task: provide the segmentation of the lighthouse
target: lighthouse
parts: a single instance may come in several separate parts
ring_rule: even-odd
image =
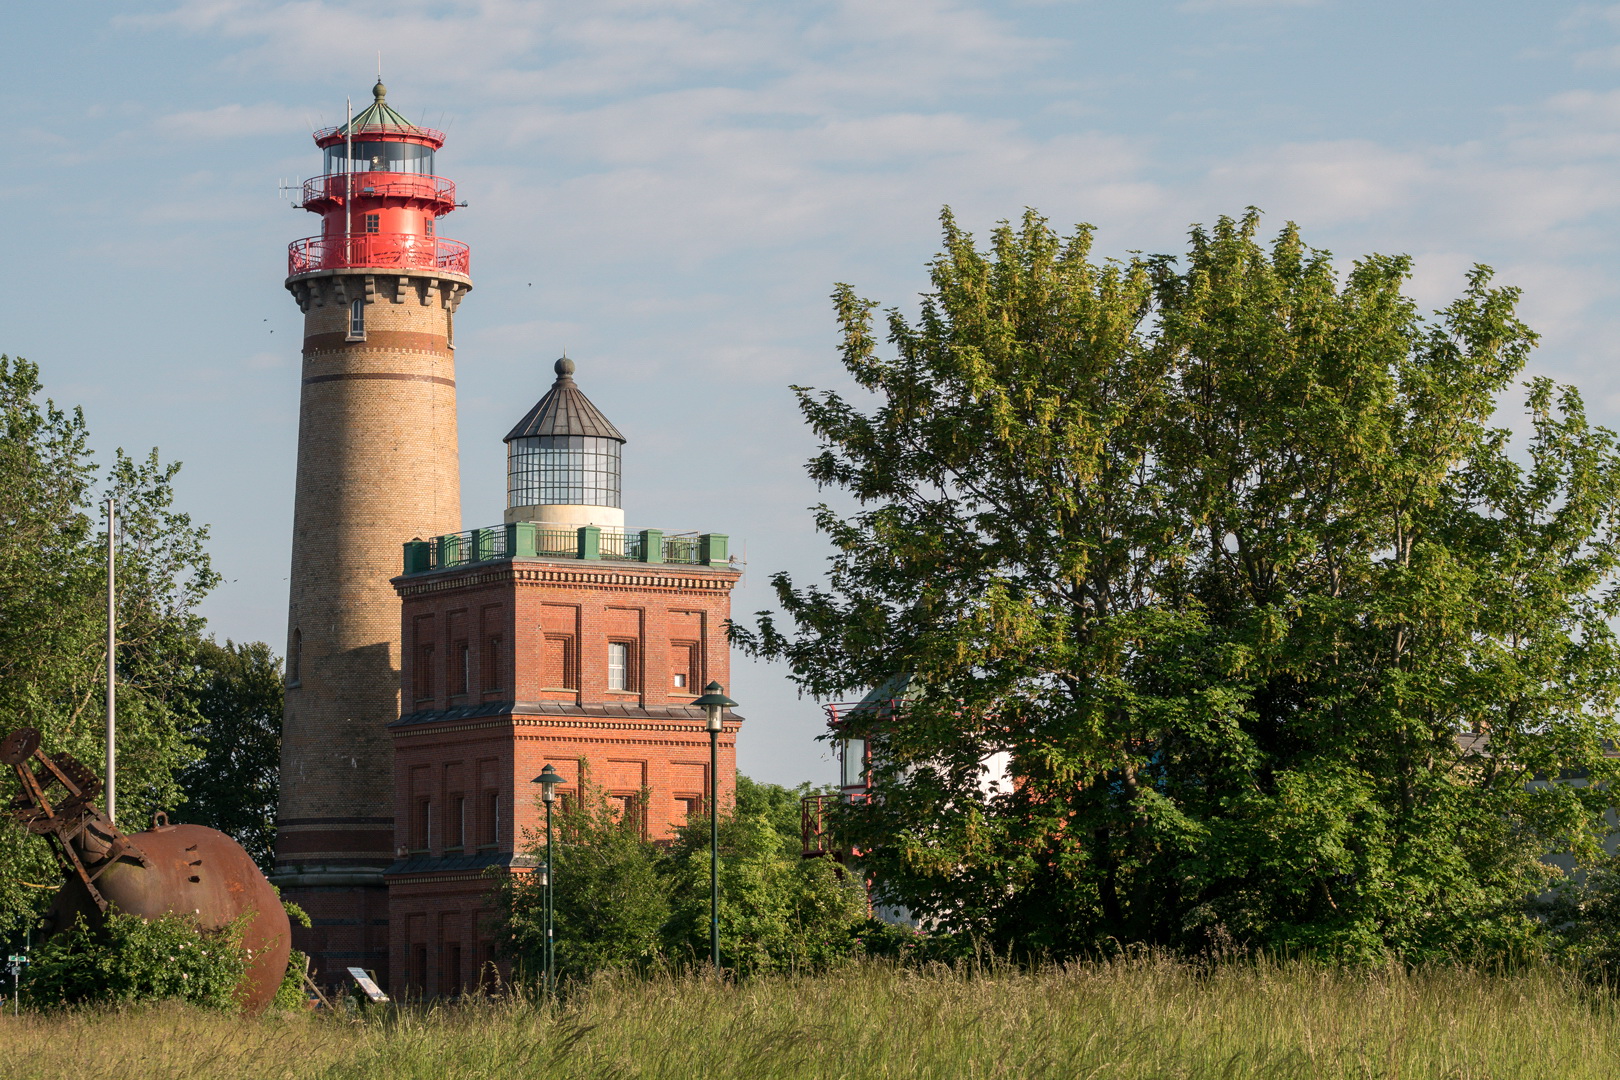
[[[313,133],[324,160],[322,174],[304,183],[300,207],[320,217],[319,232],[289,246],[286,284],[304,316],[295,506],[289,593],[286,683],[275,882],[311,915],[315,927],[298,935],[319,977],[336,978],[349,966],[387,971],[387,902],[382,873],[393,859],[394,793],[391,741],[385,727],[400,716],[401,635],[399,601],[392,584],[403,542],[453,532],[461,527],[454,362],[456,309],[470,287],[468,245],[441,235],[440,220],[458,206],[454,184],[435,171],[444,134],[412,124],[387,103],[386,89],[379,79],[369,106],[342,125]]]

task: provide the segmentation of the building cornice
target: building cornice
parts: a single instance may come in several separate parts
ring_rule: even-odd
[[[742,575],[736,571],[687,566],[652,569],[653,564],[607,564],[592,562],[518,558],[512,560],[454,568],[427,574],[396,577],[391,581],[401,598],[507,582],[523,587],[564,587],[618,591],[632,590],[703,596],[727,595]]]

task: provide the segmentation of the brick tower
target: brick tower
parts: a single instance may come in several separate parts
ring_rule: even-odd
[[[550,763],[564,778],[564,800],[578,797],[582,778],[619,805],[651,839],[663,839],[718,797],[723,807],[735,794],[735,743],[741,716],[727,714],[720,737],[717,775],[711,775],[703,711],[691,704],[709,679],[729,683],[729,645],[724,626],[738,572],[730,566],[726,536],[624,529],[620,497],[621,434],[575,385],[573,361],[558,360],[555,385],[508,435],[508,519],[503,524],[406,543],[396,611],[407,647],[400,685],[405,700],[393,734],[396,861],[387,871],[391,985],[396,994],[453,995],[499,964],[489,926],[490,871],[527,873],[526,838],[541,822],[533,779]]]
[[[305,316],[279,813],[274,881],[313,917],[314,930],[294,932],[321,979],[335,979],[350,965],[387,972],[386,896],[381,875],[393,854],[393,779],[387,724],[399,717],[400,637],[397,599],[391,586],[402,541],[460,528],[453,315],[470,286],[468,247],[439,235],[438,219],[456,206],[454,184],[434,173],[434,156],[445,140],[441,133],[413,125],[387,104],[380,79],[371,105],[342,126],[314,133],[326,168],[303,186],[302,207],[321,216],[321,233],[290,245],[287,285]]]

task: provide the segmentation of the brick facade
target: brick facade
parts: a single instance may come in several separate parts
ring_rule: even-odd
[[[396,578],[404,659],[399,681],[403,713],[392,726],[395,864],[387,871],[390,984],[395,994],[452,994],[469,987],[497,961],[489,925],[490,865],[526,873],[525,838],[535,835],[544,822],[532,781],[549,762],[565,778],[565,798],[577,792],[581,775],[640,817],[650,839],[665,839],[692,814],[704,812],[715,782],[722,805],[735,795],[735,739],[741,717],[728,715],[719,742],[719,776],[709,777],[709,740],[701,711],[689,704],[709,680],[729,683],[729,647],[724,628],[736,572],[716,567],[519,558]],[[614,678],[617,660],[629,660],[622,679]]]
[[[460,528],[459,476],[452,330],[455,309],[470,285],[457,275],[391,275],[354,269],[297,274],[286,283],[306,316],[291,570],[276,883],[313,916],[313,930],[295,930],[295,946],[311,954],[317,978],[333,980],[348,966],[387,969],[387,904],[380,873],[393,860],[393,774],[386,725],[399,717],[400,653],[398,599],[388,581],[398,572],[401,542]],[[360,327],[353,325],[354,301],[361,303]]]

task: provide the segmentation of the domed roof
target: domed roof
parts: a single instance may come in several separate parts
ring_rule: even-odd
[[[519,438],[538,436],[583,436],[614,439],[622,443],[627,441],[619,431],[579,389],[573,380],[574,362],[566,356],[556,361],[554,367],[557,377],[552,387],[508,434],[503,441],[510,442]]]
[[[348,137],[425,143],[436,149],[442,146],[445,140],[444,133],[413,124],[386,103],[386,87],[380,78],[373,88],[373,102],[345,124],[318,130],[314,135],[317,145],[324,147],[334,145]]]

